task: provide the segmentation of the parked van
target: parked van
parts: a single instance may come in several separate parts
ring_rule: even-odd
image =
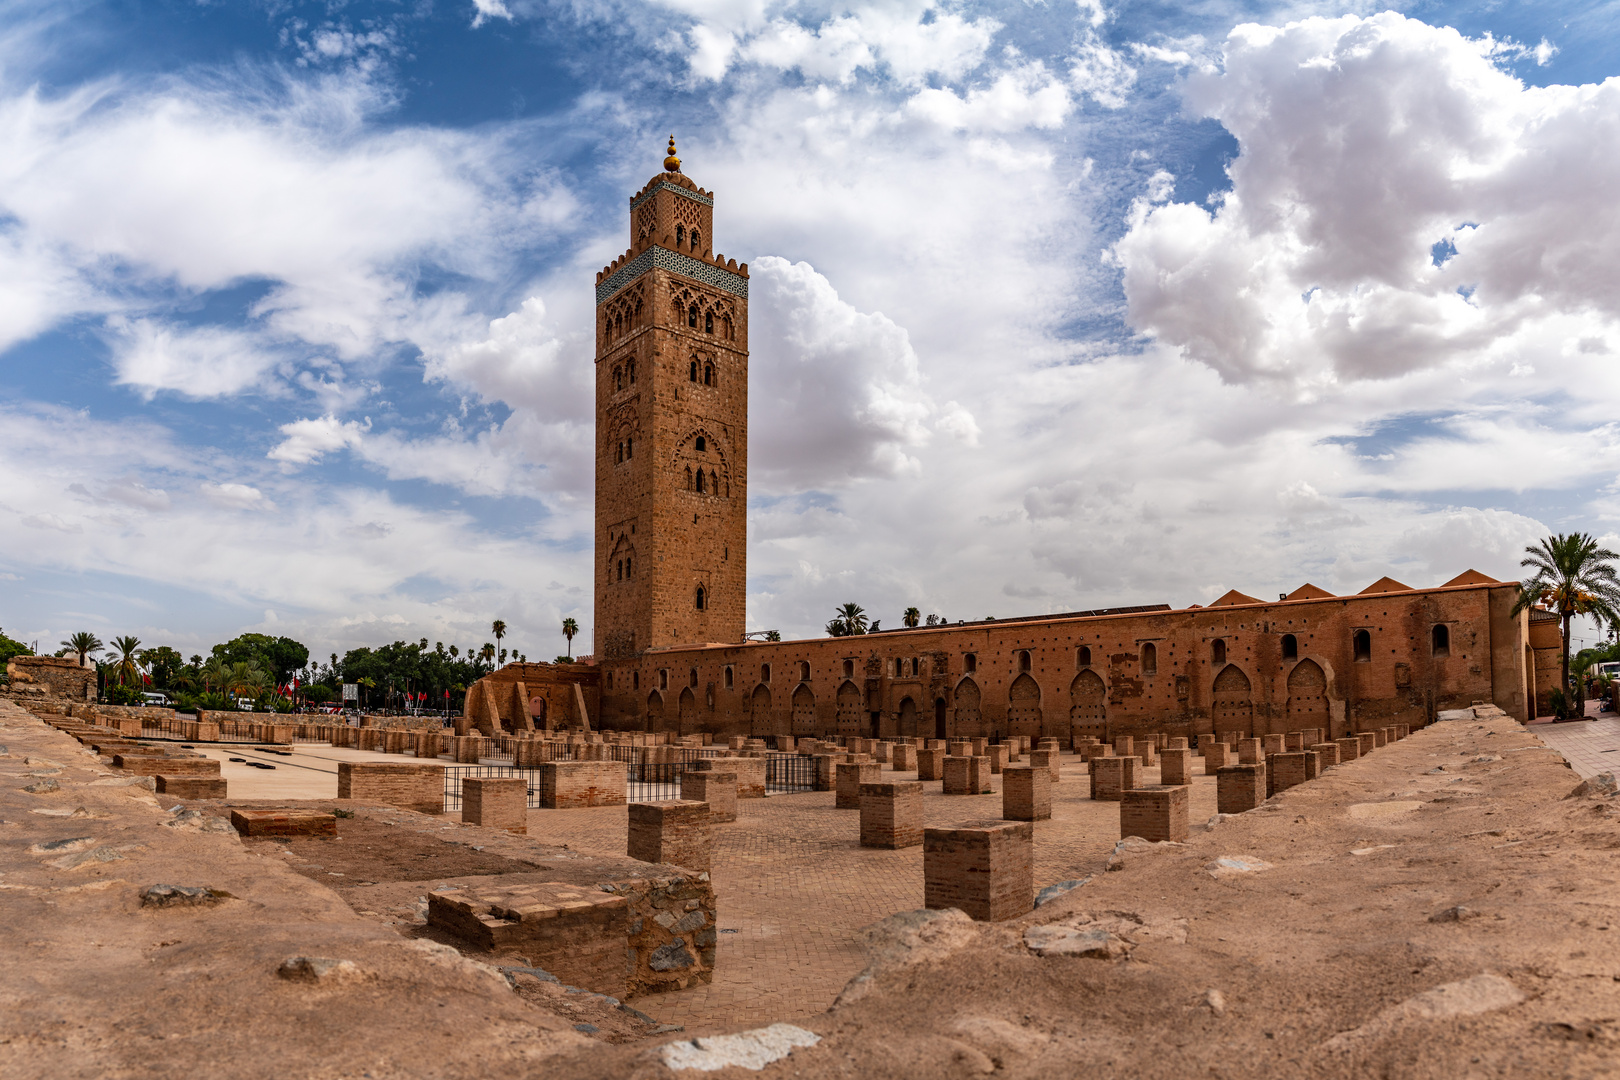
[[[172,703],[165,693],[158,692],[146,692],[142,694],[142,706],[166,707]]]

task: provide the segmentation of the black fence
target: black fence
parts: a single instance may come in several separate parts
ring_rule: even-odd
[[[766,793],[788,793],[815,790],[815,767],[814,758],[804,755],[772,752],[768,754],[766,760]]]
[[[710,748],[678,748],[676,761],[651,763],[634,760],[644,748],[609,744],[606,749],[613,752],[612,760],[621,760],[626,770],[626,800],[632,802],[677,800],[681,797],[681,775],[694,769],[697,761],[723,755],[727,751]],[[462,781],[469,777],[516,777],[526,780],[527,804],[530,809],[539,809],[540,769],[499,764],[475,765],[450,765],[445,768],[444,793],[446,812],[459,812],[462,807]],[[765,757],[767,793],[787,793],[815,790],[814,759],[807,756],[772,752]]]

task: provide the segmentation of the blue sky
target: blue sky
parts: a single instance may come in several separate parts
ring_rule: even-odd
[[[559,653],[565,614],[590,631],[591,278],[626,244],[625,197],[656,171],[672,130],[692,178],[717,192],[716,247],[753,268],[750,626],[808,635],[851,598],[890,622],[909,604],[956,619],[1290,590],[1302,581],[1353,592],[1384,573],[1427,586],[1471,566],[1508,578],[1524,544],[1555,528],[1615,533],[1617,273],[1620,90],[1615,9],[1601,4],[1120,4],[776,3],[765,0],[634,2],[168,3],[0,5],[0,431],[0,628],[47,646],[81,628],[197,650],[246,629],[295,635],[321,653],[401,638],[479,645],[498,616],[531,658]]]

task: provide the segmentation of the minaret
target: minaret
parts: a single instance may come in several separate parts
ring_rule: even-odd
[[[712,254],[714,196],[683,175],[672,135],[663,169],[629,200],[631,248],[597,275],[595,618],[595,652],[610,661],[661,645],[742,641],[745,626],[747,466],[747,265]]]

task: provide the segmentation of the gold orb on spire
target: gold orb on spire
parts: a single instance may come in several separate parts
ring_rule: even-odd
[[[679,173],[681,161],[678,156],[674,138],[672,133],[669,138],[667,153],[664,163],[665,170],[672,173]]]

